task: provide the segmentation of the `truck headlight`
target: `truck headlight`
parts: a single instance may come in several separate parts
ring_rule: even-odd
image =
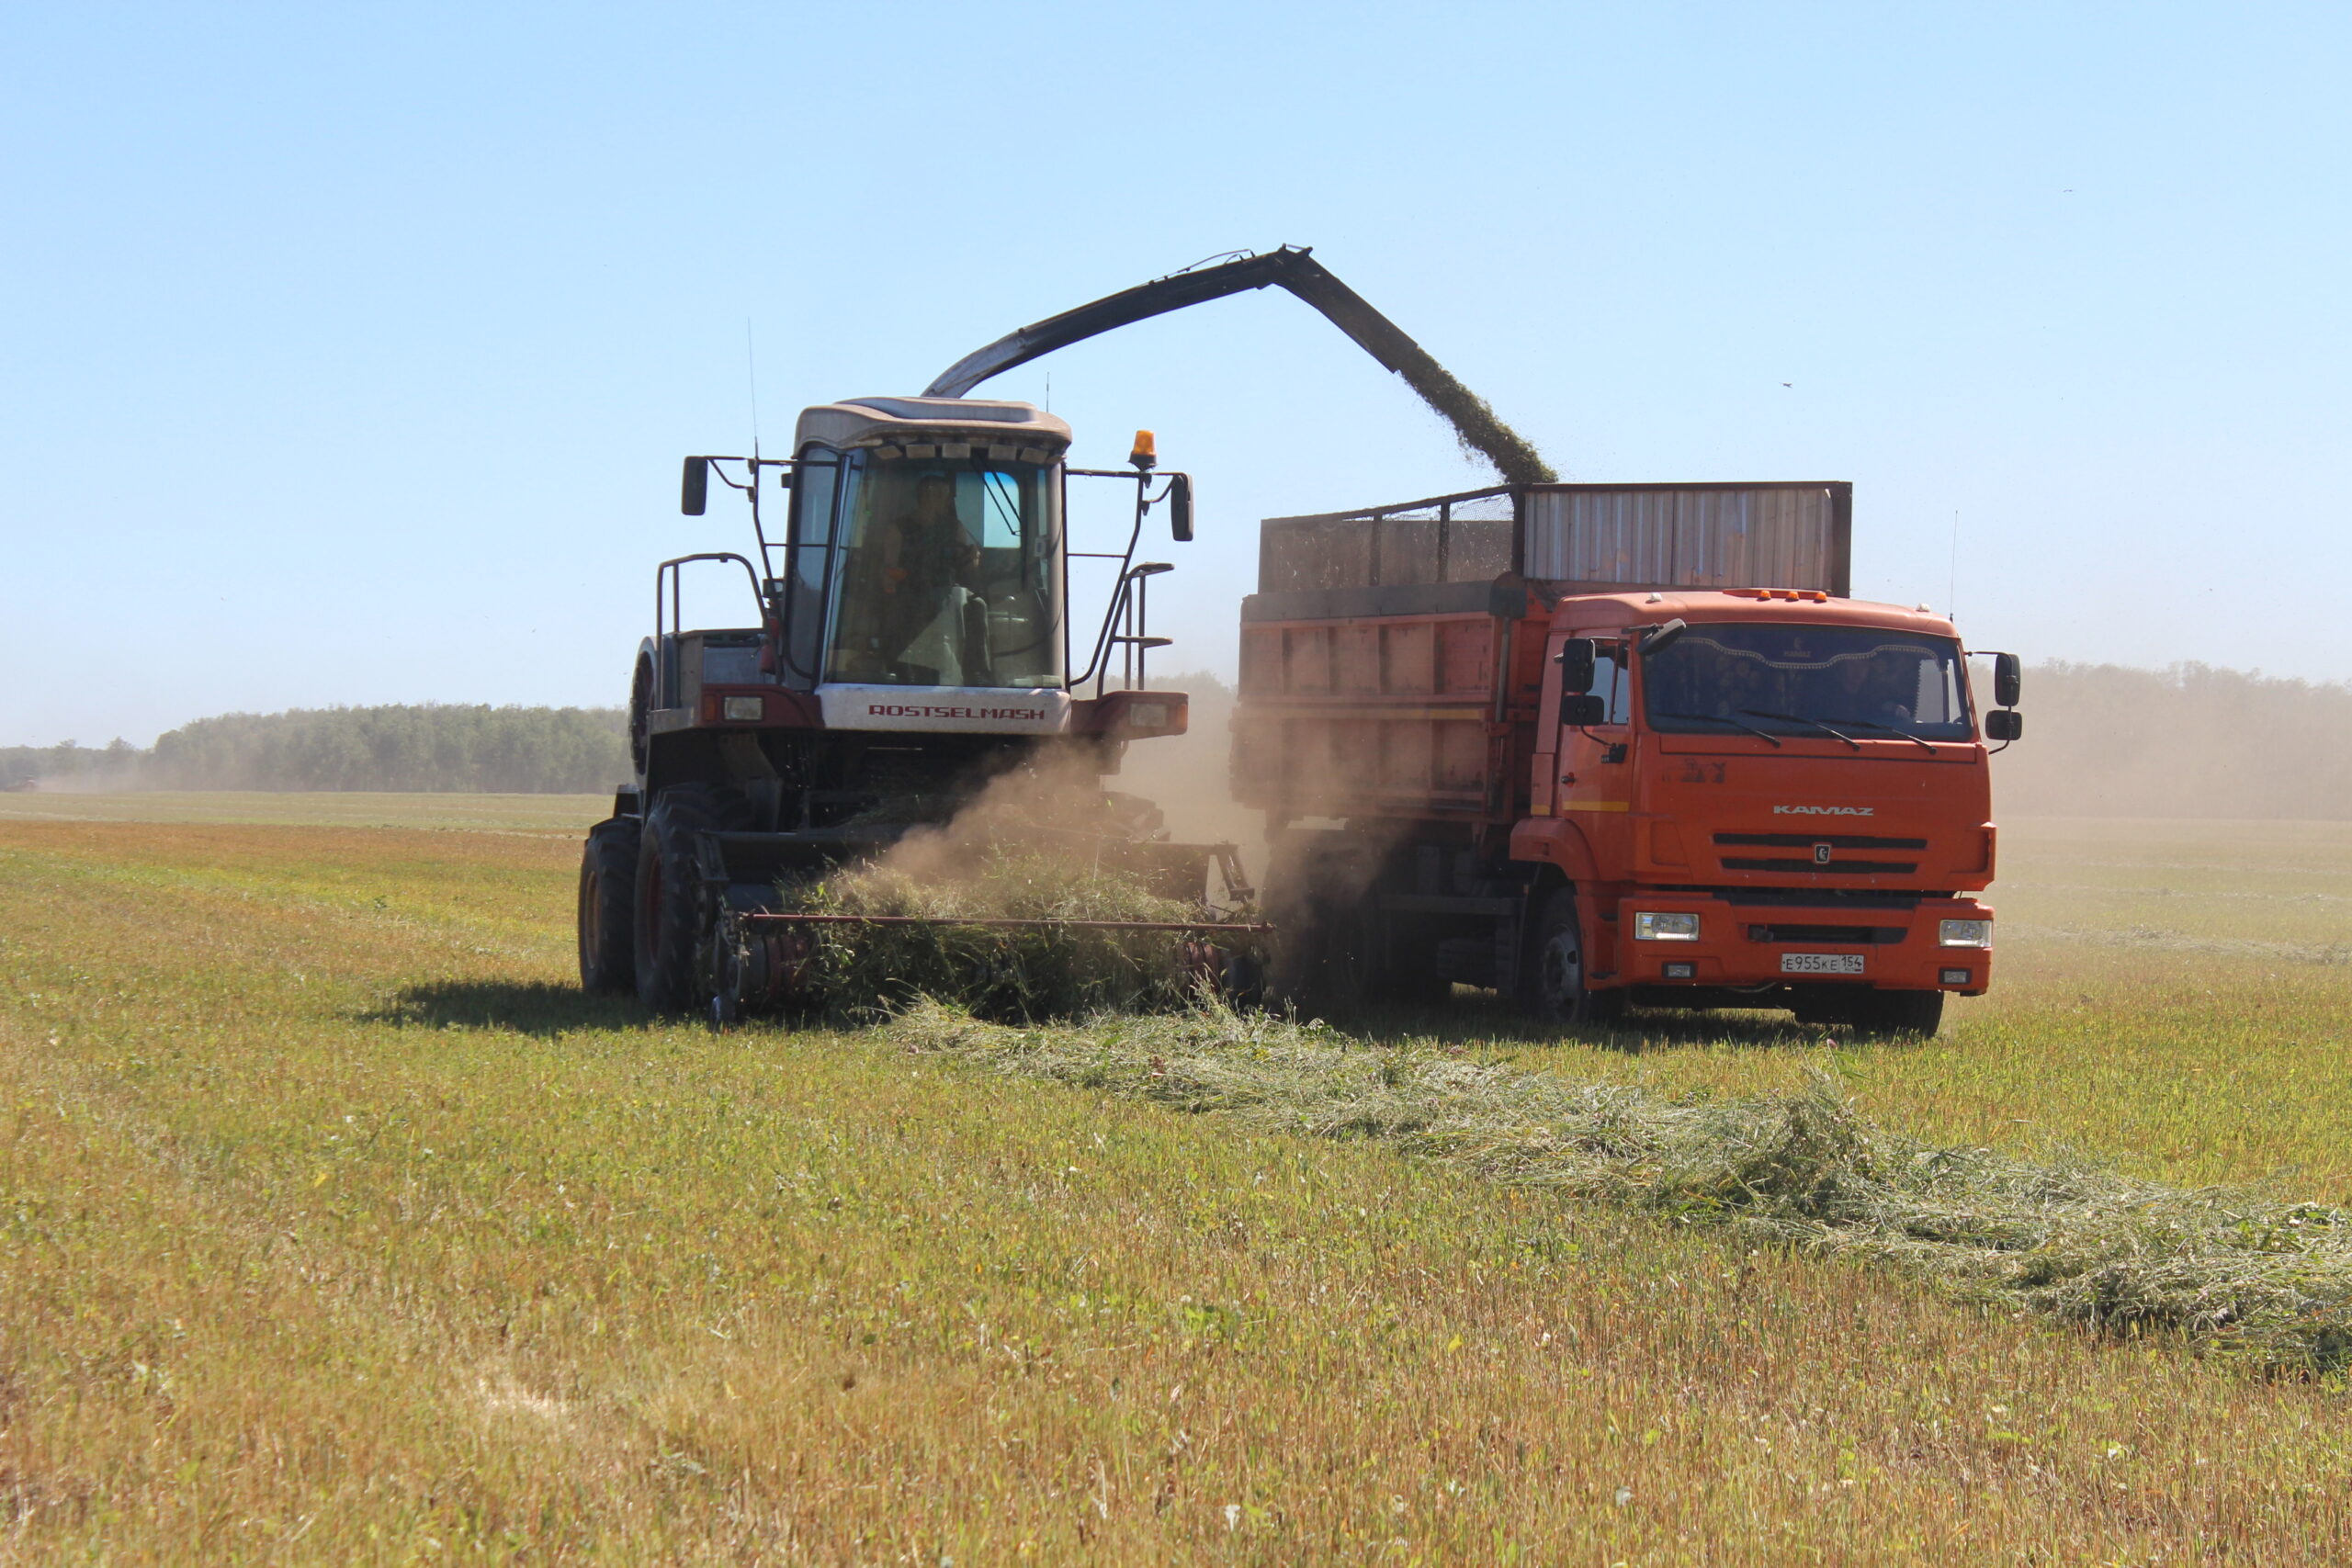
[[[729,696],[724,699],[723,709],[725,720],[731,722],[762,722],[764,717],[764,699],[757,695],[746,696]]]
[[[1990,948],[1993,924],[1989,919],[1946,919],[1939,921],[1938,945],[1951,947]]]
[[[1700,933],[1700,918],[1698,914],[1688,912],[1640,912],[1634,916],[1634,934],[1636,940],[1689,942],[1698,940]]]

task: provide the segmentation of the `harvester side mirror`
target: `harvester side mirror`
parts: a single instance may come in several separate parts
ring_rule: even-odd
[[[706,514],[707,489],[707,461],[704,457],[693,456],[684,458],[682,473],[680,507],[682,514],[695,516]]]
[[[1656,626],[1643,636],[1638,645],[1638,650],[1645,659],[1657,655],[1680,638],[1689,628],[1685,621],[1678,616]]]
[[[2022,715],[2011,709],[1998,709],[1986,714],[1984,722],[1984,731],[1986,739],[2005,742],[2013,741],[2020,738],[2022,731]]]
[[[1597,654],[1594,640],[1590,638],[1569,638],[1565,641],[1556,657],[1562,674],[1561,688],[1564,694],[1580,694],[1590,692],[1595,681]]]
[[[2015,653],[1996,653],[1995,658],[1995,672],[1994,679],[1996,705],[2004,709],[2015,707],[2019,700],[2021,682],[2021,660]]]
[[[1193,499],[1191,481],[1188,474],[1177,473],[1170,477],[1170,488],[1166,498],[1170,508],[1170,522],[1172,538],[1178,542],[1191,542],[1193,538]]]
[[[1560,723],[1564,726],[1583,728],[1605,722],[1607,715],[1606,705],[1601,697],[1588,694],[1566,694],[1561,698]]]

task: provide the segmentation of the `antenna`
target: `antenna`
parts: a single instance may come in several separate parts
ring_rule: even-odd
[[[1953,514],[1948,586],[1948,615],[1957,621],[1956,588],[1957,560],[1960,539],[1960,511],[1955,509]]]
[[[756,458],[759,447],[759,412],[757,397],[756,363],[752,318],[746,318],[746,346],[754,455]]]

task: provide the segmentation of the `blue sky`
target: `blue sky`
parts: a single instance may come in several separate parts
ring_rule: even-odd
[[[1859,593],[1957,608],[1972,643],[2052,659],[2209,662],[2326,680],[2352,677],[2338,596],[2352,558],[2347,192],[2352,12],[2340,6],[1332,5],[749,6],[148,6],[17,3],[0,10],[0,744],[133,739],[211,712],[396,700],[616,704],[647,618],[653,561],[748,536],[734,508],[675,514],[677,457],[749,441],[745,322],[756,337],[763,434],[781,446],[799,404],[919,388],[949,361],[1020,323],[1231,248],[1306,243],[1581,480],[1852,478]],[[984,393],[1044,400],[1077,427],[1080,459],[1115,463],[1138,424],[1197,479],[1201,535],[1154,598],[1177,667],[1229,669],[1261,516],[1398,500],[1485,482],[1409,392],[1295,299],[1261,293],[1159,320],[1000,378]]]

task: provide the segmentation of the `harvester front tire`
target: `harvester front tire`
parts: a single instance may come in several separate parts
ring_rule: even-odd
[[[1870,991],[1854,998],[1850,1014],[1852,1028],[1860,1034],[1875,1037],[1905,1036],[1932,1037],[1939,1029],[1944,1001],[1943,993],[1932,991]]]
[[[748,814],[734,793],[696,784],[664,789],[648,816],[639,847],[634,882],[633,969],[638,999],[649,1010],[668,1015],[693,1011],[698,998],[697,952],[704,919],[704,890],[695,863],[695,842],[700,833],[740,826]]]
[[[1563,889],[1551,896],[1536,931],[1527,970],[1528,998],[1532,1010],[1544,1022],[1563,1028],[1608,1022],[1623,1015],[1624,999],[1623,991],[1589,989],[1581,934],[1574,892]]]
[[[582,988],[592,994],[625,994],[635,988],[633,923],[636,875],[642,821],[635,818],[613,818],[593,828],[583,848],[578,896],[577,924],[580,971]]]

